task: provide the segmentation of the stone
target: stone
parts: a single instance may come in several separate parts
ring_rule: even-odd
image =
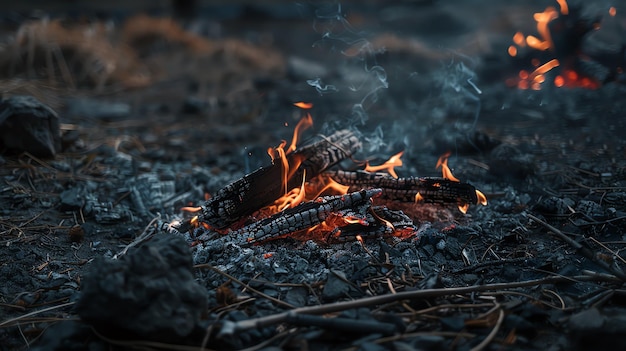
[[[207,308],[206,291],[195,281],[192,269],[192,259],[188,245],[182,237],[159,233],[145,244],[131,250],[125,255],[116,260],[99,259],[93,263],[90,273],[85,277],[82,286],[82,294],[77,302],[76,311],[82,320],[92,325],[98,330],[106,331],[110,335],[131,335],[149,340],[167,342],[181,342],[189,339],[191,334],[200,330],[201,316]]]
[[[0,148],[12,153],[28,152],[36,157],[53,158],[61,149],[61,139],[59,118],[56,112],[51,108],[31,96],[14,96],[0,101]]]

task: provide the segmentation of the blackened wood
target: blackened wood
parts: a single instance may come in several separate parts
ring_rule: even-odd
[[[380,195],[381,189],[369,189],[342,195],[329,196],[321,197],[315,200],[304,202],[297,206],[284,210],[269,217],[253,223],[238,230],[231,232],[227,238],[242,245],[257,243],[279,237],[302,230],[308,229],[323,222],[332,213],[357,206],[366,202],[371,198]]]
[[[436,177],[418,177],[394,178],[385,173],[374,173],[362,171],[347,171],[337,170],[324,173],[342,185],[350,186],[349,191],[354,191],[355,189],[374,188],[378,188],[382,189],[382,193],[381,198],[395,201],[408,202],[415,202],[417,192],[422,196],[423,202],[432,203],[439,203],[476,204],[478,200],[475,187],[467,183],[455,182],[444,178]]]
[[[338,232],[328,236],[327,243],[333,243],[355,241],[358,235],[364,240],[369,240],[394,236],[403,239],[415,236],[418,230],[412,219],[401,211],[397,211],[391,210],[383,206],[375,206],[371,207],[369,203],[369,213],[367,217],[367,225],[363,225],[358,223],[352,223],[338,228]]]
[[[219,229],[225,228],[235,222],[272,203],[284,194],[284,187],[281,181],[282,177],[283,167],[279,161],[269,166],[262,167],[219,190],[202,207],[199,220]],[[361,148],[361,144],[354,132],[347,130],[340,130],[327,137],[319,136],[314,140],[287,156],[290,166],[302,162],[288,182],[288,189],[299,187],[305,174],[307,180],[339,162],[350,157]]]

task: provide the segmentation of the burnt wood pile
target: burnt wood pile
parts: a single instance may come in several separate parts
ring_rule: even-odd
[[[328,136],[319,136],[294,152],[284,156],[284,160],[275,159],[270,166],[262,167],[222,188],[210,199],[194,211],[199,214],[177,226],[177,231],[186,232],[202,224],[204,229],[226,232],[223,240],[231,240],[239,245],[248,245],[284,237],[290,234],[305,240],[321,238],[327,242],[353,240],[359,235],[364,239],[395,235],[400,238],[406,238],[416,234],[417,228],[404,213],[387,209],[383,206],[371,206],[375,198],[406,203],[416,203],[457,204],[460,208],[479,203],[486,204],[486,198],[470,184],[442,177],[419,177],[399,178],[380,172],[332,170],[330,168],[351,157],[360,150],[361,145],[355,132],[340,130]],[[286,194],[287,189],[299,188],[301,183],[312,180],[321,174],[346,187],[349,193],[322,197],[306,201],[239,228],[236,223],[245,223],[254,213],[271,204]],[[327,231],[325,235],[313,230],[323,224]],[[295,164],[297,168],[292,170],[288,167]]]

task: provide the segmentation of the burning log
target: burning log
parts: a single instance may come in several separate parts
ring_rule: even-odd
[[[477,191],[475,187],[468,183],[463,183],[449,179],[438,177],[417,177],[395,178],[388,174],[384,173],[372,173],[364,171],[347,171],[338,170],[334,171],[328,171],[324,173],[340,183],[349,186],[350,192],[356,189],[371,188],[381,188],[381,198],[394,201],[409,202],[416,202],[421,201],[429,203],[437,203],[441,204],[452,203],[456,203],[460,206],[471,204],[485,203],[484,195]]]
[[[223,229],[249,215],[261,208],[270,204],[285,194],[285,189],[299,188],[303,180],[309,180],[318,175],[326,169],[351,156],[361,148],[361,144],[354,132],[347,130],[340,130],[326,137],[320,135],[319,139],[299,148],[294,152],[284,156],[282,162],[274,162],[271,166],[261,168],[233,182],[220,190],[200,208],[197,220],[218,229]],[[289,172],[294,173],[288,177],[284,176]],[[285,179],[282,183],[276,180]],[[182,232],[186,229],[183,224]]]
[[[287,234],[293,233],[304,230],[308,230],[320,224],[330,217],[332,213],[356,207],[367,202],[373,197],[381,195],[381,189],[370,189],[355,192],[343,195],[329,196],[321,197],[315,200],[302,203],[299,205],[277,213],[269,217],[253,223],[231,233],[230,238],[241,244],[253,244],[272,239],[278,238]]]

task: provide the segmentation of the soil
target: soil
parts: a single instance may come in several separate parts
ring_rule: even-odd
[[[516,31],[537,35],[532,14],[558,4],[547,1],[456,1],[345,2],[341,5],[216,3],[198,1],[195,13],[155,7],[144,17],[136,7],[71,8],[62,1],[38,13],[21,8],[2,19],[7,45],[0,67],[3,96],[32,95],[58,112],[63,146],[52,159],[10,149],[0,156],[0,349],[199,349],[283,349],[566,350],[625,346],[626,314],[622,249],[626,246],[626,89],[623,76],[609,77],[626,23],[620,10],[611,18],[601,3],[584,2],[583,15],[602,14],[602,29],[583,36],[582,48],[596,59],[586,73],[605,81],[598,87],[556,87],[546,81],[538,91],[510,86],[527,63],[506,54]],[[205,197],[270,161],[265,150],[289,139],[303,111],[292,104],[299,101],[312,102],[313,128],[304,132],[303,139],[347,127],[359,131],[364,148],[353,159],[380,163],[404,149],[399,177],[441,175],[434,167],[440,155],[451,151],[449,163],[455,176],[485,193],[489,205],[472,205],[465,215],[452,206],[387,203],[390,208],[404,210],[419,230],[408,240],[385,238],[337,244],[286,238],[249,247],[192,233],[178,233],[168,225],[189,216],[182,207],[202,205]],[[368,298],[415,292],[398,301],[368,303]],[[296,312],[275,322],[244,323],[291,310]],[[327,310],[297,311],[348,301],[358,304]],[[351,159],[339,165],[346,170],[360,167]],[[91,45],[78,39],[92,32]],[[453,294],[443,288],[468,288]],[[59,20],[46,23],[42,13]]]

